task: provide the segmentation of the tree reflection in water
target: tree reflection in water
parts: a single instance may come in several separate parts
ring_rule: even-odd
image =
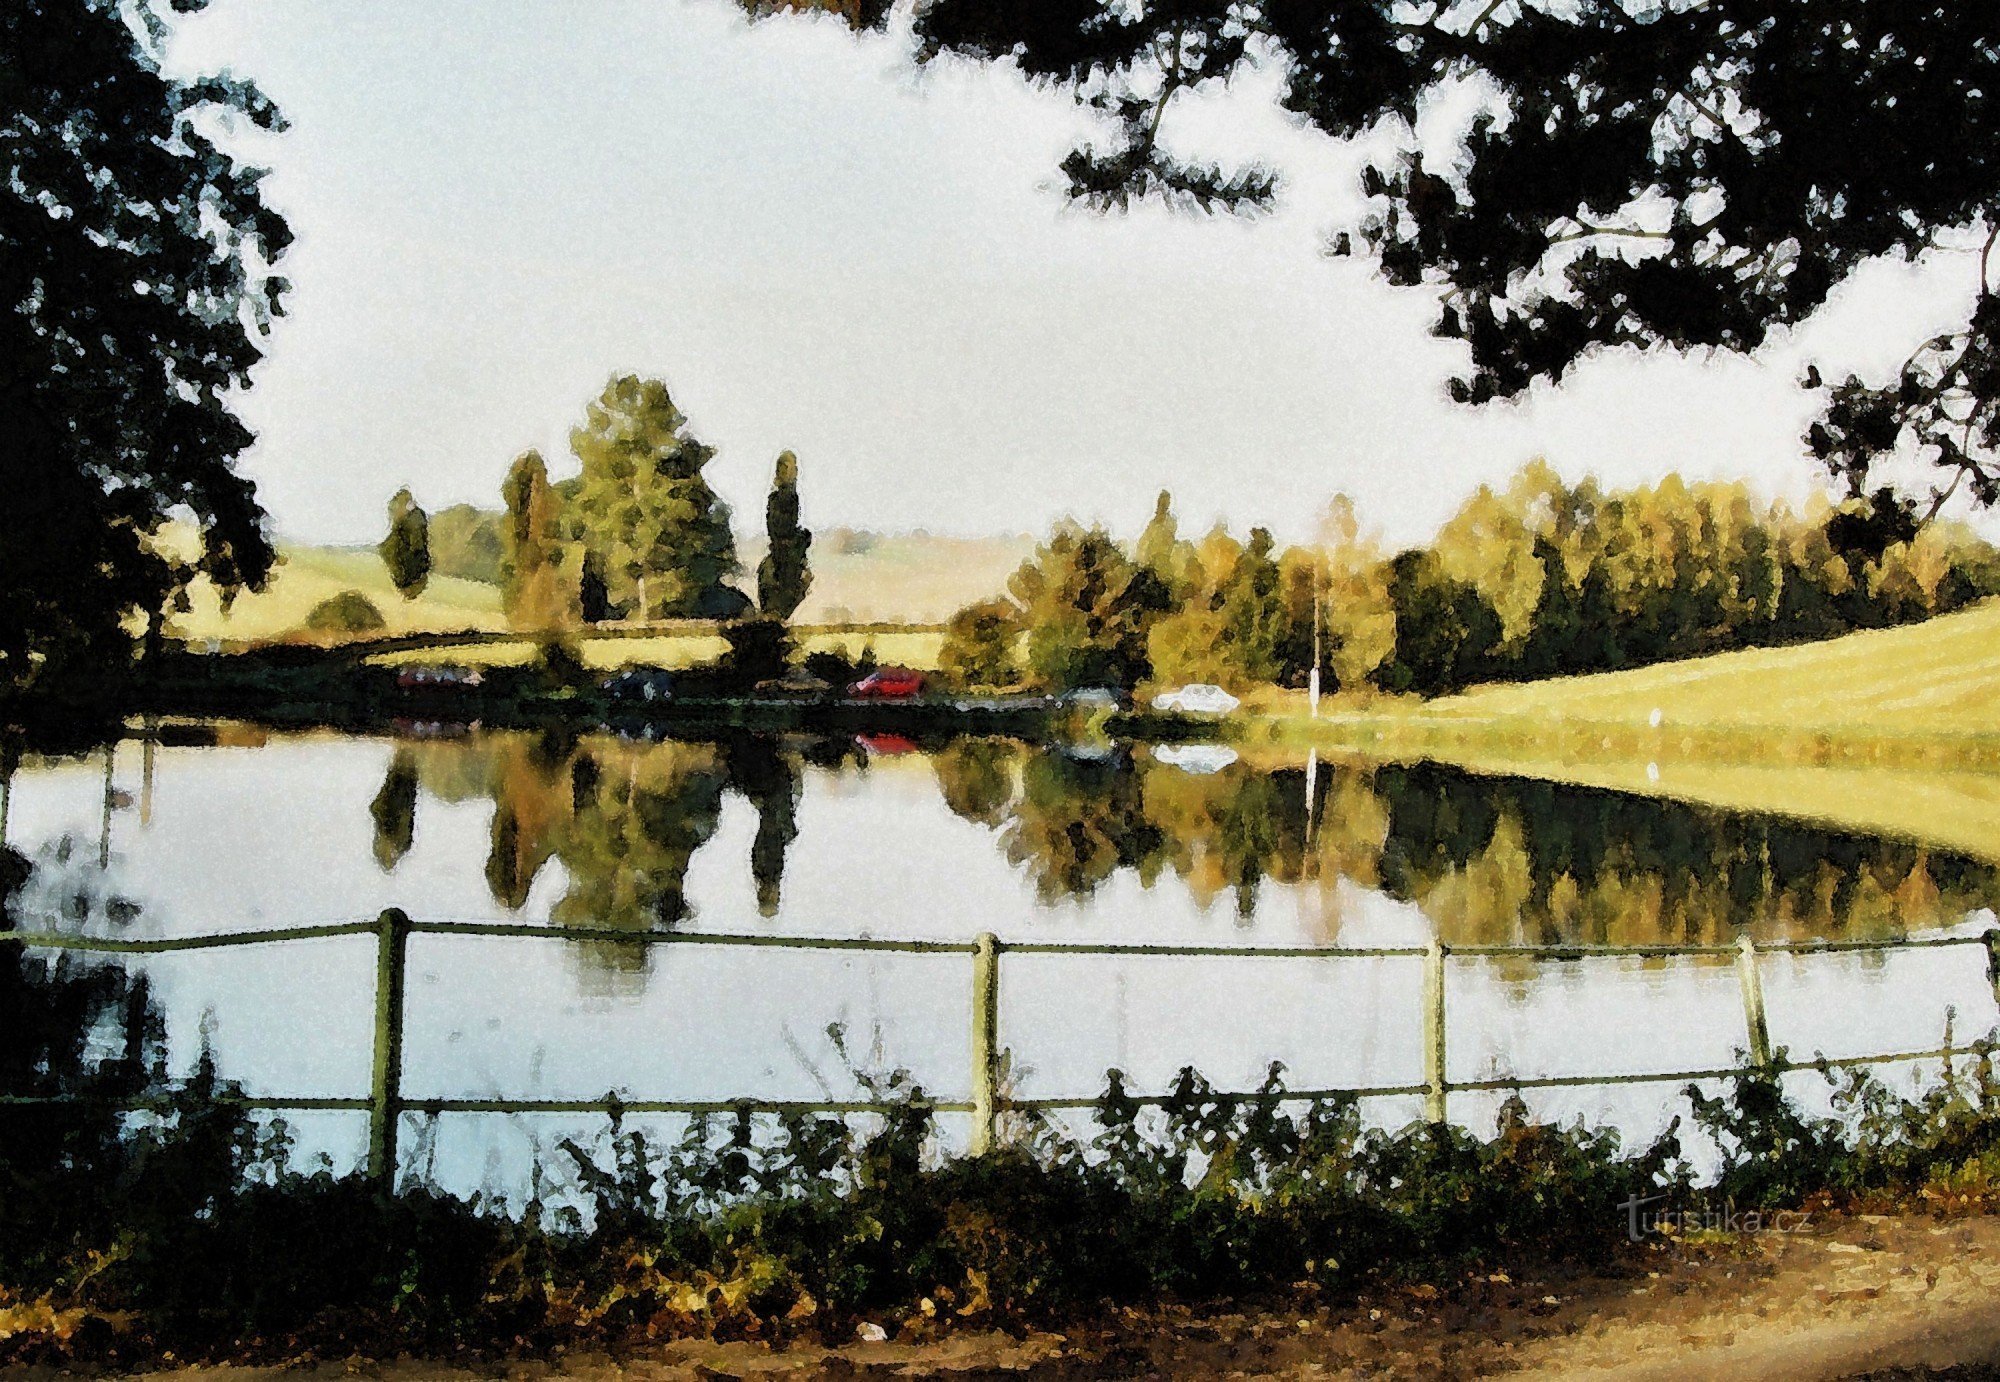
[[[1206,911],[1222,905],[1241,927],[1253,923],[1269,884],[1297,890],[1315,901],[1324,941],[1340,939],[1344,890],[1358,886],[1419,907],[1448,944],[1727,944],[1746,926],[1763,940],[1815,937],[1879,938],[1959,922],[1968,911],[2000,901],[2000,876],[1992,865],[1902,841],[1847,834],[1791,821],[1528,780],[1481,777],[1435,764],[1272,768],[1241,761],[1192,773],[1138,749],[1041,747],[1003,739],[959,738],[927,751],[945,808],[989,831],[1044,904],[1086,900],[1120,874],[1151,888],[1170,876]],[[372,807],[378,861],[392,869],[412,845],[417,786],[445,801],[490,798],[494,807],[486,875],[495,902],[518,911],[551,859],[567,881],[548,911],[556,924],[637,931],[681,926],[693,917],[686,884],[692,856],[715,835],[726,794],[736,793],[758,813],[749,862],[759,914],[776,917],[808,777],[866,773],[869,753],[852,739],[749,736],[655,742],[614,736],[504,733],[398,746]],[[592,963],[605,972],[644,972],[646,947],[599,940],[589,944]]]
[[[1262,882],[1316,886],[1325,897],[1326,941],[1339,939],[1338,885],[1345,881],[1420,906],[1447,944],[1610,945],[1730,942],[1746,926],[1765,939],[1824,937],[1881,938],[1959,922],[1970,910],[2000,903],[2000,872],[1989,864],[1903,841],[1847,834],[1796,822],[1539,781],[1482,777],[1438,765],[1335,767],[1310,775],[1298,768],[1259,768],[1239,761],[1211,773],[1189,773],[1139,752],[1086,759],[1001,741],[967,741],[938,753],[935,763],[944,803],[962,818],[995,829],[1009,858],[1028,873],[1043,901],[1086,898],[1123,869],[1148,887],[1171,872],[1206,910],[1227,892],[1240,922],[1253,918]]]

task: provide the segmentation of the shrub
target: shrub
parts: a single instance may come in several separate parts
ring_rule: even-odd
[[[386,622],[376,605],[360,592],[352,589],[343,591],[320,602],[307,615],[303,626],[308,632],[323,635],[355,635],[379,632],[386,628]]]

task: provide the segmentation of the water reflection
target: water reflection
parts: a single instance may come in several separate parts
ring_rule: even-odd
[[[1270,884],[1314,896],[1319,940],[1341,940],[1352,887],[1416,906],[1448,944],[1726,944],[1747,926],[1761,938],[1877,938],[1951,924],[2000,900],[2000,869],[1910,842],[1847,834],[1797,822],[1528,780],[1488,778],[1433,764],[1305,768],[1203,759],[1195,772],[1172,755],[1119,748],[1085,752],[995,739],[957,739],[927,751],[943,808],[984,830],[1043,907],[1086,903],[1123,876],[1150,890],[1170,879],[1198,908],[1252,927]],[[687,884],[693,856],[716,835],[726,796],[738,795],[757,815],[749,860],[759,915],[777,917],[809,779],[854,779],[883,754],[856,741],[742,735],[713,741],[648,742],[607,735],[481,734],[455,740],[397,744],[370,809],[376,862],[392,871],[412,848],[421,794],[449,804],[488,797],[493,805],[485,880],[498,907],[518,912],[552,860],[566,881],[548,916],[559,924],[638,929],[682,926],[694,917]],[[643,965],[643,950],[611,943],[597,957],[614,969]]]
[[[466,733],[448,737],[242,734],[223,726],[219,744],[162,743],[147,793],[143,748],[27,762],[11,784],[11,838],[38,866],[20,901],[24,924],[174,934],[293,925],[401,908],[424,918],[515,916],[593,931],[575,944],[425,936],[411,950],[407,1093],[417,1096],[845,1097],[845,1065],[822,1038],[831,1023],[946,1094],[966,1088],[964,958],[638,945],[601,934],[678,927],[804,933],[1122,941],[1421,943],[1619,944],[1817,937],[1879,938],[1958,923],[2000,899],[1995,867],[1968,857],[1786,821],[1424,766],[1326,766],[972,738],[931,744],[742,734],[664,741],[596,733]],[[1189,1061],[1226,1085],[1252,1085],[1273,1057],[1287,1061],[1300,1088],[1408,1083],[1416,1071],[1420,967],[1413,961],[1174,960],[1010,954],[1000,1032],[1024,1097],[1071,1097],[1097,1090],[1109,1065],[1156,1089]],[[339,939],[134,959],[79,1012],[99,1058],[118,1056],[150,1003],[165,1017],[179,1074],[212,1042],[226,1070],[259,1094],[351,1095],[367,1086],[374,950]],[[1727,964],[1501,965],[1465,960],[1451,978],[1453,1079],[1716,1066],[1743,1040],[1737,981]],[[1837,1055],[1932,1046],[1948,1002],[1975,1033],[1991,1007],[1975,949],[1768,961],[1771,1012],[1781,1042]],[[457,1184],[476,1185],[500,1134],[449,1127],[439,1155]],[[1601,1109],[1639,1130],[1668,1115],[1656,1089]]]

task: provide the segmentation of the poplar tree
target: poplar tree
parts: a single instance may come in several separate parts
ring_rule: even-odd
[[[812,578],[808,563],[812,533],[801,525],[797,478],[797,459],[792,451],[784,451],[777,460],[774,478],[766,508],[767,551],[757,570],[758,607],[765,618],[788,620],[800,605],[811,586]]]
[[[529,450],[514,460],[502,488],[506,511],[503,532],[502,582],[504,607],[511,625],[521,629],[548,630],[567,622],[570,604],[563,587],[556,498],[548,480],[546,466],[538,451]]]

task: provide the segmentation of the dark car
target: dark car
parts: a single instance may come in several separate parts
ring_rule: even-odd
[[[849,696],[861,699],[910,699],[920,695],[925,681],[920,673],[905,668],[880,668],[848,687]]]
[[[456,666],[407,666],[397,673],[397,688],[406,691],[452,690],[478,688],[483,682],[482,674],[477,670]]]
[[[601,682],[601,690],[608,696],[617,700],[650,703],[662,703],[671,699],[673,690],[673,677],[667,670],[658,668],[632,668],[614,674]]]

